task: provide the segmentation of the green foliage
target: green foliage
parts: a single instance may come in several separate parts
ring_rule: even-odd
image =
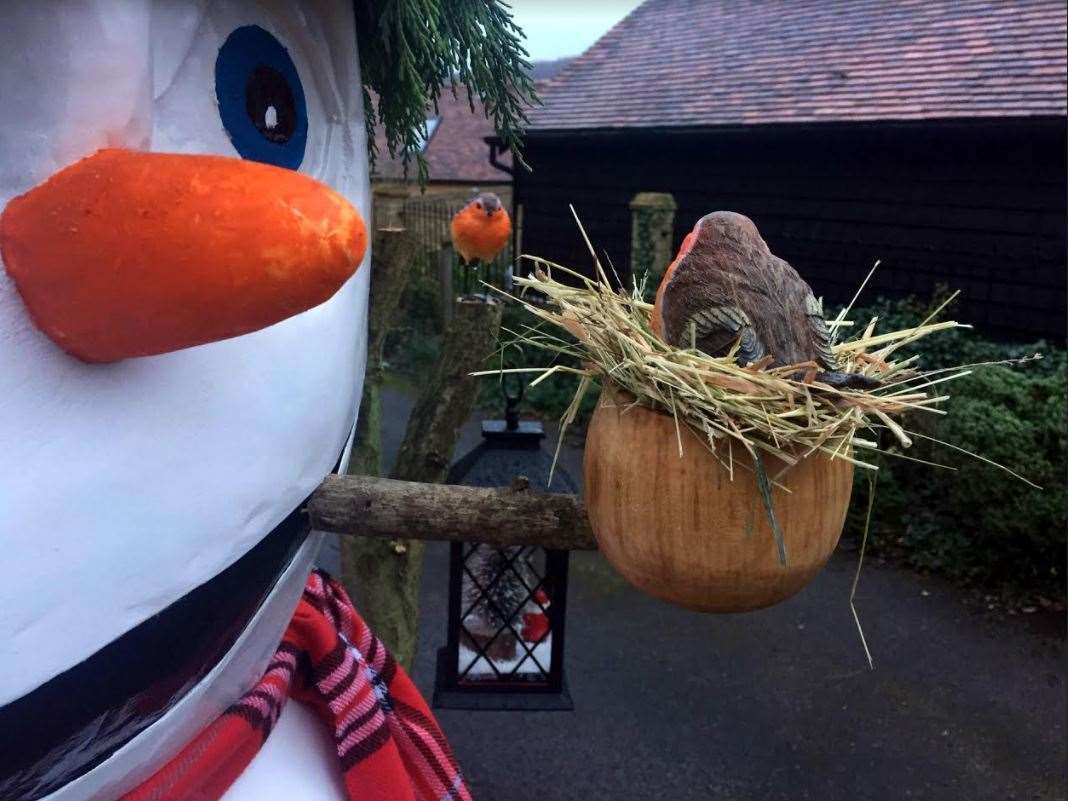
[[[429,108],[436,110],[443,86],[466,88],[473,112],[472,96],[480,99],[506,147],[510,147],[520,163],[520,131],[526,119],[525,109],[537,101],[521,30],[514,23],[508,6],[496,0],[367,0],[355,3],[357,31],[367,131],[372,166],[376,155],[374,128],[377,123],[383,124],[389,154],[401,158],[406,171],[414,156],[418,164],[420,183],[425,183],[428,174],[420,148],[426,137],[426,121]]]
[[[535,348],[509,344],[523,327],[532,324],[533,316],[516,304],[510,303],[505,308],[502,315],[501,350],[486,370],[499,367],[514,368],[549,367],[558,364],[567,364],[578,367],[578,362]],[[533,387],[527,386],[520,409],[522,414],[545,420],[559,420],[570,405],[579,384],[579,377],[568,373],[558,373]],[[483,408],[494,410],[503,409],[500,381],[486,377],[480,390],[479,403]],[[595,408],[598,392],[594,387],[584,397],[575,421],[579,427],[584,426]],[[534,378],[532,374],[524,379],[528,382]]]
[[[1023,346],[998,344],[958,331],[925,339],[918,348],[923,369],[936,369],[954,364],[1001,360],[1043,352],[1043,360],[1017,367],[992,366],[979,368],[972,375],[942,386],[951,398],[945,403],[946,417],[914,413],[905,424],[911,430],[980,455],[1019,474],[1043,488],[1039,491],[989,464],[939,444],[920,439],[906,452],[886,444],[892,452],[957,468],[954,472],[881,455],[871,546],[898,554],[914,566],[990,587],[1010,587],[1016,592],[1063,594],[1068,496],[1065,473],[1065,455],[1068,451],[1068,358],[1065,351],[1040,343]],[[884,330],[915,325],[928,313],[927,305],[913,301],[881,302],[870,308],[849,315],[860,324],[876,313]],[[862,530],[864,509],[855,503],[848,527],[856,535]],[[856,497],[865,497],[867,479],[859,475],[855,489]]]

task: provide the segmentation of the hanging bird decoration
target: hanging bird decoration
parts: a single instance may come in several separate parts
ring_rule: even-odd
[[[505,246],[511,234],[511,224],[509,216],[497,195],[490,192],[484,192],[476,195],[470,202],[454,215],[450,225],[450,231],[454,249],[468,265],[480,262],[487,264],[493,261]]]
[[[789,263],[771,253],[752,221],[739,213],[720,211],[703,216],[685,239],[673,263],[666,270],[656,295],[651,324],[654,332],[672,346],[683,348],[693,347],[715,357],[726,355],[737,345],[736,358],[741,365],[762,362],[771,367],[798,365],[806,378],[840,389],[872,389],[880,384],[865,375],[838,371],[822,307],[809,286]]]

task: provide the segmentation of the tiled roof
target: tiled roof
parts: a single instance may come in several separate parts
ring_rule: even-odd
[[[494,168],[488,161],[489,150],[483,138],[494,135],[493,124],[485,117],[481,104],[476,100],[473,114],[465,91],[459,90],[456,99],[449,90],[444,90],[439,101],[439,120],[431,135],[424,153],[428,163],[430,181],[450,181],[470,183],[510,182],[511,176]],[[380,128],[376,133],[379,156],[373,176],[379,179],[399,180],[403,178],[403,168],[399,160],[389,159],[384,134]],[[417,178],[417,167],[413,161],[409,167],[409,181]],[[498,157],[502,164],[511,165],[510,153]]]
[[[530,130],[737,125],[979,117],[1019,117],[1066,114],[1066,6],[1062,0],[647,0],[556,76],[543,93],[544,106],[532,110]]]

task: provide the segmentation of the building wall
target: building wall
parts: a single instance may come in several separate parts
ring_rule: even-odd
[[[867,294],[930,296],[940,282],[963,292],[954,318],[974,323],[984,334],[1016,338],[1052,337],[1063,342],[1066,322],[1066,131],[1064,118],[1024,124],[967,123],[915,126],[832,127],[721,133],[528,136],[525,155],[534,171],[516,170],[516,200],[523,205],[523,251],[585,270],[592,263],[567,206],[573,203],[598,253],[605,252],[622,275],[628,270],[630,237],[629,199],[638,191],[670,191],[677,201],[675,247],[704,213],[725,208],[752,217],[774,253],[789,260],[829,303],[847,302],[876,260],[882,262]]]

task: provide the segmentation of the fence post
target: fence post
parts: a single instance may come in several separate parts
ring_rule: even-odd
[[[646,295],[654,293],[666,268],[671,261],[675,212],[677,207],[671,193],[642,192],[635,195],[630,204],[632,215],[632,230],[630,267],[632,279],[636,284],[641,281],[643,274],[647,274],[646,283]]]

